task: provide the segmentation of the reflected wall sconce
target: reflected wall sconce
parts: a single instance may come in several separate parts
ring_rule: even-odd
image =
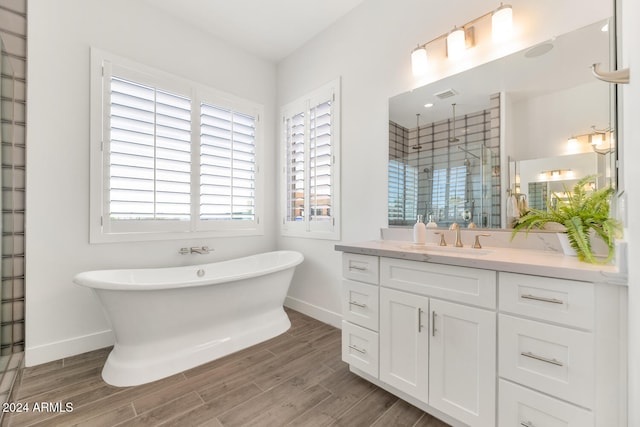
[[[605,154],[611,152],[613,146],[612,141],[611,128],[602,129],[598,129],[594,126],[591,126],[592,132],[580,135],[572,136],[568,138],[567,143],[571,146],[576,146],[581,142],[589,144],[594,152]]]
[[[423,74],[427,71],[428,61],[427,47],[432,44],[446,38],[446,53],[448,58],[454,60],[461,58],[467,49],[475,46],[475,34],[473,24],[490,16],[492,20],[492,38],[494,42],[501,42],[507,39],[511,36],[513,30],[512,19],[512,6],[501,4],[497,9],[470,21],[460,27],[456,27],[451,31],[435,38],[424,44],[419,45],[412,51],[411,56],[412,70],[414,75],[418,76]]]
[[[540,172],[539,181],[549,181],[562,180],[573,179],[575,176],[574,172],[570,169],[556,169],[552,170],[545,170]]]

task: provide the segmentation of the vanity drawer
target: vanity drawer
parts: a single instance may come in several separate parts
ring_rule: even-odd
[[[423,295],[452,300],[456,302],[475,305],[486,308],[495,309],[496,305],[496,271],[414,261],[386,258],[380,258],[380,284],[387,287]]]
[[[500,379],[499,384],[498,426],[503,427],[537,427],[541,426],[550,427],[594,427],[594,417],[592,412],[523,387]]]
[[[376,256],[372,256],[348,253],[343,253],[342,258],[343,277],[349,279],[377,285],[379,282],[379,258]]]
[[[378,333],[377,333],[342,320],[342,360],[356,368],[357,368],[368,374],[378,378],[379,355],[378,348]]]
[[[594,295],[595,291],[593,283],[575,281],[528,275],[499,272],[499,307],[501,311],[585,329],[593,330],[593,321],[595,305]]]
[[[590,333],[500,314],[499,319],[499,376],[509,379],[584,407],[592,408],[594,401],[594,356],[595,352],[593,335]]]
[[[344,279],[342,283],[342,310],[343,320],[347,321],[378,332],[379,294],[379,287],[374,285]]]

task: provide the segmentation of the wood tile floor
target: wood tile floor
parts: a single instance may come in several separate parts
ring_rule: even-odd
[[[15,402],[30,404],[30,412],[12,414],[3,424],[11,426],[178,426],[225,426],[379,426],[448,427],[444,423],[349,372],[340,355],[341,336],[339,330],[292,310],[286,310],[293,324],[289,331],[273,339],[220,359],[159,381],[135,387],[117,388],[103,382],[99,373],[110,349],[104,349],[25,369]],[[74,407],[71,412],[48,411],[40,406],[37,413],[33,404],[42,402],[70,404]]]

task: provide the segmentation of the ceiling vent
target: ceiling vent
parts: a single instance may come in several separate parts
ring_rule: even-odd
[[[440,99],[445,99],[454,96],[458,94],[454,89],[446,89],[446,90],[436,93],[433,95]]]

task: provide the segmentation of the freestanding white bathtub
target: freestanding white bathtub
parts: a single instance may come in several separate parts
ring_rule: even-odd
[[[218,358],[274,337],[288,330],[290,322],[282,307],[296,266],[304,260],[301,253],[290,251],[277,251],[227,261],[193,266],[164,268],[90,271],[74,276],[73,282],[93,289],[101,302],[115,335],[115,343],[102,371],[102,378],[109,384],[116,386],[132,386],[154,381]]]

